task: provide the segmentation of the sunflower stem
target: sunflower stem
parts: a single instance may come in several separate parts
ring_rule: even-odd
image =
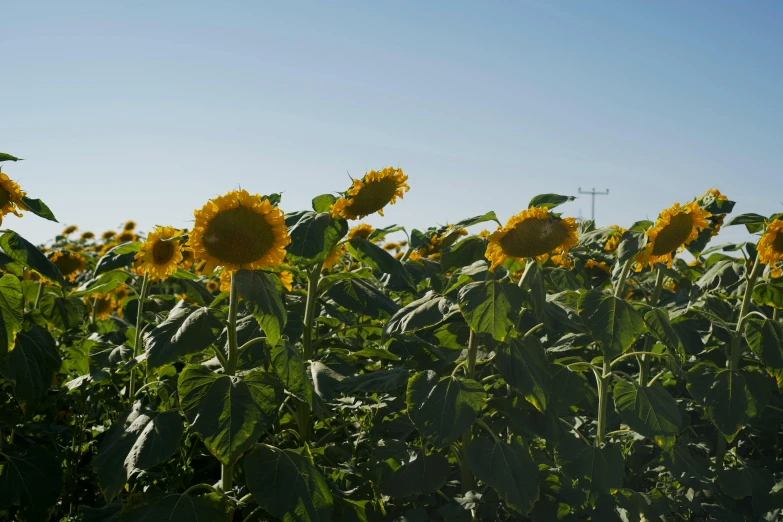
[[[473,488],[473,475],[468,465],[467,448],[471,441],[471,428],[469,427],[462,435],[462,441],[461,450],[462,454],[461,463],[462,490],[464,494]],[[466,377],[470,379],[475,379],[475,368],[478,342],[478,338],[471,327],[468,344],[466,368]]]
[[[614,292],[614,296],[620,298],[623,294],[624,288],[628,273],[633,263],[633,257],[625,262],[623,266],[617,283]]]
[[[225,372],[230,378],[235,375],[239,353],[238,348],[236,328],[237,321],[238,303],[239,299],[238,295],[235,275],[231,274],[230,284],[229,305],[229,311],[227,327],[228,349]],[[225,492],[231,490],[233,482],[233,465],[221,464],[221,489]]]
[[[141,338],[144,304],[148,294],[150,285],[149,276],[145,273],[142,282],[141,291],[138,300],[136,322],[134,335],[133,354],[134,357],[138,356],[141,342]],[[135,393],[135,382],[136,372],[135,369],[131,371],[128,397],[131,404],[134,399]]]
[[[44,283],[43,282],[39,282],[39,284],[36,296],[33,307],[33,309],[38,309],[41,297],[42,297],[44,287]]]
[[[779,319],[779,315],[780,309],[778,308],[773,308],[773,312],[772,319],[774,321],[778,321]]]
[[[645,353],[641,353],[639,362],[640,368],[638,382],[640,386],[646,386],[649,379],[649,371],[650,361]],[[651,298],[650,305],[653,307],[657,307],[660,297],[662,291],[664,275],[663,271],[659,268],[656,268],[656,276],[655,287]],[[649,352],[651,348],[652,338],[649,334],[645,339],[643,352]]]
[[[305,310],[303,338],[303,364],[312,359],[314,355],[313,344],[313,333],[318,293],[318,286],[320,279],[321,271],[319,265],[316,265],[307,271],[308,279],[308,285]],[[300,438],[303,443],[310,441],[311,429],[310,417],[311,415],[310,405],[304,402],[299,402],[297,412]]]
[[[612,375],[610,363],[609,359],[604,358],[603,365],[603,371],[600,376],[596,373],[598,384],[599,399],[598,412],[596,446],[600,447],[605,441],[606,424],[609,384]]]

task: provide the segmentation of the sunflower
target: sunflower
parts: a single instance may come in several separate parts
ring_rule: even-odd
[[[322,265],[322,270],[328,270],[330,269],[341,260],[342,256],[345,254],[346,250],[344,245],[339,245],[334,248],[331,251],[324,261]]]
[[[678,284],[677,283],[674,279],[670,278],[667,277],[664,281],[662,285],[662,288],[672,292],[677,292],[678,288]]]
[[[116,236],[116,238],[120,243],[129,242],[133,242],[137,240],[138,236],[132,232],[128,231],[126,231]]]
[[[116,302],[116,308],[119,309],[125,300],[130,294],[128,287],[123,285],[116,288],[111,294],[112,299]]]
[[[74,282],[76,278],[85,268],[87,262],[85,258],[76,252],[68,251],[57,251],[50,258],[50,260],[59,270],[67,281]]]
[[[2,222],[2,217],[10,213],[14,213],[18,217],[22,217],[20,210],[26,209],[22,201],[26,194],[20,188],[18,184],[13,181],[5,174],[0,171],[0,225]]]
[[[62,231],[61,235],[63,236],[67,236],[77,231],[78,227],[76,225],[72,225],[67,227]]]
[[[182,254],[183,258],[179,264],[179,266],[185,270],[187,270],[194,264],[195,260],[194,254],[191,250],[186,247],[182,247]]]
[[[105,241],[111,240],[111,239],[115,237],[116,233],[117,232],[111,231],[106,231],[101,235],[101,239]]]
[[[771,267],[770,277],[775,278],[780,277],[781,273],[781,269],[777,267],[777,263],[783,260],[783,220],[777,220],[767,224],[765,231],[758,243],[757,248],[759,261]]]
[[[231,277],[231,273],[223,269],[219,277],[219,290],[222,292],[230,292]]]
[[[411,261],[416,261],[421,260],[423,256],[421,252],[418,250],[413,250],[407,259]]]
[[[94,239],[95,235],[93,232],[87,231],[83,233],[82,233],[80,237],[80,239],[85,241],[89,240]]]
[[[207,290],[211,293],[215,293],[216,292],[220,289],[220,283],[216,280],[213,279],[208,282],[207,282],[206,286]]]
[[[574,218],[561,218],[544,208],[535,207],[530,208],[510,217],[505,227],[498,227],[497,231],[488,236],[489,242],[485,255],[491,263],[491,271],[508,259],[514,259],[520,261],[529,258],[535,258],[540,261],[544,260],[552,253],[563,255],[573,246],[577,243],[577,225]]]
[[[367,240],[374,231],[374,227],[368,224],[362,223],[355,227],[351,228],[347,236],[348,241],[349,240],[355,237],[359,237],[363,238]]]
[[[123,229],[123,230],[127,232],[135,230],[136,226],[137,226],[135,222],[131,220],[129,220],[124,224]]]
[[[117,306],[110,295],[104,295],[102,296],[96,296],[85,298],[84,302],[93,309],[93,313],[96,319],[103,320],[108,319]]]
[[[723,214],[713,214],[708,219],[710,226],[710,237],[716,236],[719,232],[724,222],[726,214],[722,213]],[[701,205],[706,198],[710,197],[717,201],[728,201],[728,198],[717,189],[708,189],[703,196],[701,196],[698,200]]]
[[[697,238],[700,230],[710,227],[707,219],[712,214],[700,208],[696,200],[681,206],[678,202],[663,211],[658,217],[654,226],[646,230],[647,242],[646,247],[633,258],[637,262],[633,270],[641,271],[644,266],[652,266],[656,263],[665,263],[671,268],[673,260],[672,253],[686,245]]]
[[[599,276],[603,271],[603,274],[607,275],[611,274],[611,270],[609,266],[603,261],[597,261],[593,259],[588,259],[585,263],[584,268],[591,271]]]
[[[551,261],[556,265],[565,268],[573,268],[574,264],[572,260],[565,254],[554,254],[550,256]]]
[[[134,256],[142,273],[146,274],[156,280],[165,279],[174,273],[183,258],[182,251],[182,240],[171,239],[182,235],[182,231],[169,227],[155,227],[154,231],[149,234],[146,240],[141,246],[139,252]]]
[[[207,202],[201,210],[195,211],[195,222],[189,242],[196,258],[206,261],[205,271],[211,272],[218,266],[223,266],[228,273],[234,273],[243,268],[252,270],[263,267],[276,267],[282,262],[286,254],[285,248],[290,242],[282,211],[271,204],[269,200],[242,190],[230,192]]]
[[[622,236],[627,230],[623,228],[616,225],[611,225],[612,231],[608,234],[606,243],[603,249],[607,252],[613,253],[617,251],[620,241]]]
[[[293,274],[289,271],[282,271],[277,274],[280,281],[285,289],[289,291],[289,292],[293,290]]]
[[[383,249],[386,250],[393,251],[391,250],[398,251],[401,247],[400,243],[390,242],[383,245]]]
[[[405,192],[409,190],[407,183],[408,176],[404,174],[402,170],[388,167],[380,171],[369,171],[361,180],[353,180],[353,186],[331,206],[331,213],[334,218],[340,216],[346,219],[358,219],[377,212],[383,217],[383,208],[388,204],[395,204],[397,197],[402,198]]]
[[[448,225],[445,231],[441,234],[436,234],[431,238],[430,243],[435,251],[439,251],[452,245],[462,236],[467,236],[467,231],[463,228],[455,228],[454,225]]]

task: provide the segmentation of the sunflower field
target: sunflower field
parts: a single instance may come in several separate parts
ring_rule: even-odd
[[[365,173],[343,192],[315,196],[311,209],[287,209],[280,196],[237,190],[195,205],[195,220],[190,231],[162,225],[142,235],[133,221],[98,235],[71,226],[45,245],[35,246],[9,228],[0,233],[0,520],[112,522],[171,521],[638,521],[773,521],[783,517],[783,277],[783,215],[731,214],[735,203],[716,190],[661,211],[656,220],[604,227],[558,214],[558,207],[574,198],[553,194],[537,195],[516,215],[499,217],[492,211],[448,225],[408,231],[394,225],[376,229],[359,220],[402,200],[409,178],[398,168]],[[0,214],[56,220],[52,210],[9,178],[16,157],[0,153]],[[722,227],[746,226],[752,241],[712,246]]]

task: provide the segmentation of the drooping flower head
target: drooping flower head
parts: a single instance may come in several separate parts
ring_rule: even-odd
[[[81,240],[87,241],[93,239],[94,239],[95,235],[93,232],[87,231],[83,233],[82,233],[80,237]]]
[[[410,189],[407,183],[408,176],[404,174],[402,170],[388,167],[380,171],[369,171],[363,178],[353,180],[353,186],[331,206],[331,213],[334,218],[340,216],[346,219],[359,219],[376,212],[383,216],[383,208],[388,204],[395,204],[397,198],[403,198],[404,193]]]
[[[712,215],[699,207],[698,201],[693,201],[682,206],[678,203],[660,213],[655,224],[646,231],[647,241],[645,248],[634,257],[636,264],[634,269],[640,272],[646,265],[651,267],[656,263],[665,263],[671,268],[673,260],[673,253],[698,238],[699,232],[710,226],[706,219]]]
[[[485,256],[491,263],[491,271],[508,259],[522,261],[528,258],[534,258],[540,261],[545,260],[551,253],[563,255],[577,243],[577,225],[574,218],[562,218],[544,208],[534,206],[515,215],[510,217],[505,227],[500,227],[488,237],[489,242]]]
[[[728,197],[724,195],[717,189],[708,189],[702,197],[698,198],[699,205],[703,205],[708,202],[719,201],[717,202],[728,201]],[[719,214],[713,214],[707,218],[711,230],[710,233],[710,237],[715,237],[719,232],[724,222],[726,214],[724,212]]]
[[[123,230],[127,232],[135,230],[136,226],[136,225],[135,221],[129,220],[124,224],[123,229]]]
[[[77,231],[78,227],[75,225],[69,225],[71,226],[67,226],[62,232],[61,235],[63,236],[67,236]]]
[[[133,242],[140,238],[136,234],[131,231],[124,231],[116,236],[116,238],[120,243],[129,242]]]
[[[182,259],[178,265],[185,270],[187,270],[193,265],[195,261],[195,257],[193,253],[190,249],[186,248],[182,250]]]
[[[347,236],[348,241],[349,240],[355,237],[361,237],[365,239],[369,239],[369,236],[373,233],[375,228],[368,224],[362,223],[357,226],[351,228]]]
[[[82,255],[72,251],[64,251],[55,252],[50,258],[50,261],[57,267],[67,281],[74,282],[76,278],[86,267],[87,261]]]
[[[115,237],[116,233],[115,231],[105,231],[101,236],[102,240],[106,241],[110,240]]]
[[[777,266],[783,259],[783,220],[778,219],[766,225],[766,229],[758,243],[757,248],[759,261],[771,267],[771,275],[773,278],[780,277],[782,270]]]
[[[195,211],[195,223],[190,236],[189,244],[196,258],[206,261],[204,271],[210,273],[218,266],[222,266],[230,274],[242,269],[255,269],[263,267],[276,267],[282,262],[286,254],[285,248],[290,242],[282,211],[271,204],[269,200],[258,195],[251,195],[245,190],[233,191],[209,201],[199,210]]]
[[[20,210],[26,209],[22,201],[26,194],[25,192],[21,191],[20,186],[9,178],[6,174],[0,172],[0,223],[1,225],[3,216],[12,213],[18,217],[22,217]]]
[[[107,294],[106,295],[96,296],[92,296],[85,298],[84,302],[92,308],[95,318],[101,320],[108,319],[113,311],[117,308],[117,303],[113,300],[111,295]]]
[[[602,261],[597,261],[593,259],[589,259],[584,263],[584,268],[589,271],[594,275],[611,275],[611,269],[606,262]]]
[[[612,225],[610,233],[607,236],[607,241],[603,249],[607,252],[613,253],[617,251],[622,236],[627,230],[617,225]]]
[[[139,273],[144,274],[155,280],[166,279],[176,271],[183,257],[182,251],[183,247],[183,241],[175,238],[182,235],[183,231],[168,227],[157,227],[148,235],[146,240],[141,246],[139,251],[135,256]]]

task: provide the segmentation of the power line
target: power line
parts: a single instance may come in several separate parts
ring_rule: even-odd
[[[591,195],[592,201],[591,220],[595,222],[595,195],[609,195],[609,190],[607,187],[606,191],[597,192],[594,187],[589,191],[583,191],[579,186],[579,194],[587,194]]]

